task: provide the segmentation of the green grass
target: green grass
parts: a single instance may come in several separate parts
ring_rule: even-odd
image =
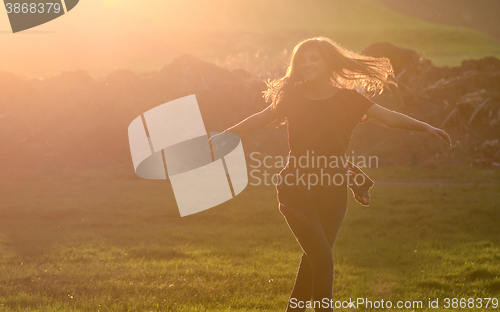
[[[2,203],[0,210],[0,311],[283,311],[295,277],[301,251],[278,209],[273,187],[249,187],[234,199],[217,207],[180,219],[169,184],[165,181],[139,179],[128,168],[98,171],[49,170],[31,173],[2,173],[0,192]],[[371,300],[422,300],[427,304],[428,298],[461,298],[500,297],[500,251],[499,172],[459,168],[428,169],[404,167],[371,169],[370,174],[379,184],[372,189],[372,204],[367,208],[359,205],[350,197],[348,213],[334,249],[335,267],[334,295],[336,300],[367,298]],[[382,183],[382,180],[393,182],[425,182],[420,184]],[[426,184],[438,180],[441,184]]]
[[[500,171],[496,170],[482,169],[472,169],[457,165],[452,165],[442,164],[430,167],[414,166],[397,166],[382,168],[362,168],[368,175],[376,181],[413,183],[417,182],[435,184],[451,184],[456,183],[473,184],[477,186],[484,184],[489,184],[500,183]]]

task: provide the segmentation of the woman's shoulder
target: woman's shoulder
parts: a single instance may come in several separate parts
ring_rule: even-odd
[[[302,91],[300,87],[301,86],[295,86],[288,88],[284,94],[286,96],[290,98],[295,98],[300,95]]]
[[[356,96],[362,95],[359,91],[355,89],[343,88],[339,91],[343,91],[344,93],[345,94],[349,96],[358,97]]]
[[[349,89],[345,88],[347,89],[342,89],[344,96],[342,97],[350,102],[354,102],[369,103],[373,104],[374,102],[360,90],[353,89]]]
[[[290,105],[296,102],[301,99],[300,94],[301,94],[297,87],[293,87],[286,90],[284,90],[280,98],[280,101],[281,103],[286,105]]]

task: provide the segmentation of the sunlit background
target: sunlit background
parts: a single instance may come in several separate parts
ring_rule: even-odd
[[[500,59],[500,0],[485,0],[83,0],[67,14],[35,28],[12,34],[6,12],[0,9],[0,311],[155,311],[159,312],[284,311],[302,252],[279,211],[275,187],[249,185],[240,195],[216,207],[181,219],[169,180],[143,180],[135,174],[130,152],[127,129],[132,120],[150,109],[183,96],[195,94],[207,131],[220,131],[267,107],[261,92],[267,88],[263,80],[281,75],[294,46],[303,39],[322,34],[359,53],[371,46],[371,52],[390,58],[396,72],[398,85],[374,99],[379,104],[445,129],[453,139],[451,148],[425,133],[393,130],[371,122],[360,125],[353,134],[348,155],[378,156],[378,168],[363,168],[375,182],[370,207],[360,207],[349,194],[349,211],[334,247],[335,271],[334,298],[341,300],[360,297],[376,300],[419,300],[453,298],[500,298],[500,213]],[[286,126],[273,126],[241,137],[246,155],[253,152],[274,156],[288,154]]]
[[[66,70],[85,69],[94,77],[102,76],[116,69],[125,68],[139,72],[156,71],[181,53],[188,53],[226,67],[240,67],[250,71],[265,71],[267,59],[283,61],[282,54],[290,51],[298,40],[317,35],[327,35],[348,48],[360,51],[373,42],[388,41],[396,45],[413,49],[423,56],[431,59],[438,65],[459,65],[462,59],[477,58],[488,55],[500,55],[500,50],[497,15],[499,4],[494,1],[416,1],[412,3],[387,0],[339,0],[333,1],[269,0],[198,0],[172,1],[95,0],[80,2],[76,8],[58,19],[20,33],[11,34],[6,12],[0,13],[0,70],[35,77],[45,77]]]

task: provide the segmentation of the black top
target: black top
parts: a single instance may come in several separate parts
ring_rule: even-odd
[[[341,89],[329,99],[315,100],[307,98],[297,91],[291,92],[283,98],[274,111],[274,116],[279,119],[286,117],[287,121],[289,156],[294,156],[295,162],[291,159],[281,174],[311,173],[320,174],[320,169],[332,174],[346,171],[341,160],[347,151],[352,133],[368,109],[375,103],[355,90],[347,89]],[[332,169],[332,161],[337,158],[339,167]],[[307,156],[309,163],[304,162]],[[301,156],[303,161],[299,162]],[[320,160],[319,156],[324,156]]]

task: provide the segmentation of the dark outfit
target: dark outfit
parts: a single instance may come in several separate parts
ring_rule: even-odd
[[[347,187],[346,180],[333,183],[329,186],[324,182],[322,186],[292,185],[283,182],[277,185],[279,208],[304,252],[302,256],[295,283],[290,299],[307,303],[311,298],[315,301],[331,303],[334,271],[332,248],[345,216],[347,205]],[[354,90],[340,89],[334,96],[323,100],[311,100],[294,91],[290,92],[277,106],[274,113],[277,118],[287,117],[289,156],[295,156],[296,161],[302,156],[314,154],[313,161],[316,156],[336,157],[340,159],[344,157],[353,131],[373,102]],[[289,161],[286,167],[279,173],[283,177],[294,177],[294,183],[298,174],[315,174],[320,177],[322,173],[328,173],[332,176],[339,173],[344,175],[348,170],[339,162],[340,167],[334,168],[327,166],[302,168],[298,162]],[[328,304],[328,308],[317,306],[316,311],[333,311]],[[304,311],[305,308],[292,308],[289,301],[288,311]]]

